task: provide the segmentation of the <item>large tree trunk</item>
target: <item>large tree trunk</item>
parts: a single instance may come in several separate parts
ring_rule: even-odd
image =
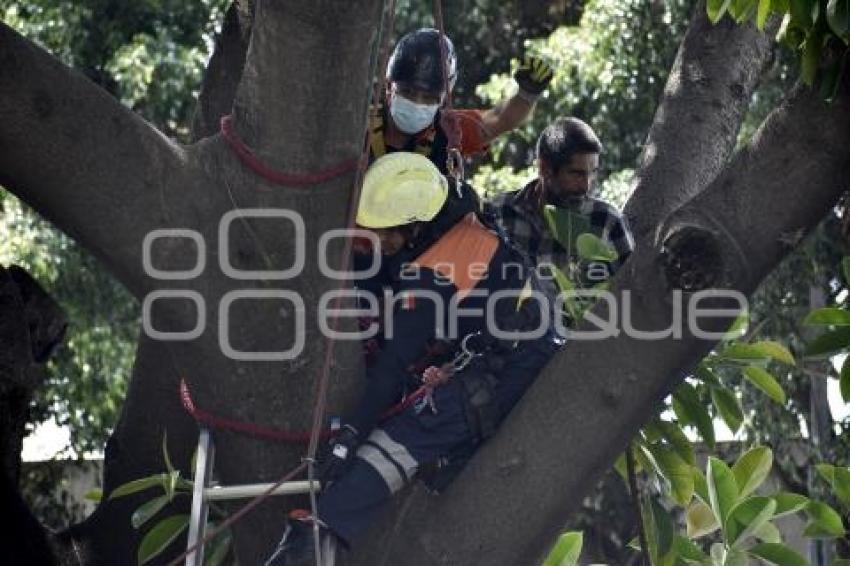
[[[207,325],[201,337],[188,342],[142,338],[125,407],[106,451],[106,493],[124,481],[163,470],[159,447],[166,430],[175,462],[186,472],[198,429],[178,404],[177,383],[185,377],[199,406],[213,413],[276,427],[305,429],[310,421],[314,387],[327,347],[313,315],[319,296],[338,285],[319,273],[315,248],[321,233],[344,225],[354,172],[308,188],[277,186],[259,177],[239,161],[216,130],[217,118],[233,102],[234,129],[267,165],[292,174],[317,171],[358,156],[363,140],[371,58],[381,13],[378,0],[277,2],[265,0],[255,6],[246,56],[239,33],[222,43],[221,76],[208,79],[192,146],[178,146],[7,28],[0,25],[0,181],[95,252],[139,298],[161,289],[192,290],[203,296]],[[803,90],[773,116],[761,133],[705,191],[670,215],[669,202],[683,203],[710,182],[728,156],[749,95],[767,55],[767,41],[748,28],[707,28],[700,22],[679,56],[683,89],[669,89],[654,128],[653,157],[648,157],[631,212],[646,198],[664,208],[640,228],[641,246],[618,280],[618,290],[630,289],[638,298],[631,314],[636,328],[664,328],[670,323],[670,290],[687,279],[692,290],[723,285],[749,292],[788,249],[779,243],[782,235],[812,226],[838,198],[850,134],[846,98],[831,109]],[[660,399],[712,345],[687,335],[682,338],[643,342],[623,334],[611,340],[573,344],[554,361],[495,438],[472,463],[446,497],[433,500],[414,493],[393,528],[357,555],[362,564],[527,564],[542,554],[578,503]],[[272,480],[298,463],[304,448],[280,445],[223,432],[217,434],[217,470],[224,484]],[[106,501],[90,519],[69,532],[90,554],[92,564],[132,564],[138,538],[128,521],[137,499]],[[205,243],[205,270],[190,280],[162,281],[145,273],[141,243],[152,230],[177,228],[197,231]],[[289,209],[303,215],[306,233],[298,240],[286,220],[246,219],[232,223],[228,259],[239,269],[282,269],[292,264],[297,244],[307,244],[304,270],[298,278],[282,281],[238,280],[220,270],[219,223],[228,212],[244,208]],[[227,293],[239,289],[293,291],[305,300],[304,332],[294,330],[295,309],[290,303],[254,300],[234,303],[227,335],[235,348],[254,351],[287,349],[297,337],[304,337],[304,352],[293,361],[237,361],[221,353],[218,306]],[[277,501],[248,516],[235,528],[240,563],[256,564],[279,536],[283,503]],[[339,410],[358,388],[361,363],[357,345],[337,344],[330,399],[332,409]],[[156,269],[187,270],[195,264],[196,246],[186,238],[160,238],[151,250]],[[171,300],[153,311],[153,328],[183,330],[194,327],[197,314],[190,302]],[[693,146],[674,135],[677,123],[693,136]],[[698,60],[709,83],[688,74]],[[340,265],[339,245],[331,247],[330,265]],[[242,69],[238,89],[231,88],[236,68]],[[244,24],[231,11],[231,31]],[[707,266],[693,270],[692,260],[705,260]],[[700,51],[700,36],[714,47]],[[806,154],[805,163],[788,157]]]

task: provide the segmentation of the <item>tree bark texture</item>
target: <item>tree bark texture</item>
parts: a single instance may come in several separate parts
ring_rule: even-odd
[[[767,65],[772,59],[774,21],[770,22],[767,33],[760,33],[751,22],[740,26],[727,17],[714,26],[708,19],[704,2],[698,2],[690,25],[677,53],[643,151],[641,165],[635,178],[635,198],[630,199],[625,210],[639,246],[662,219],[707,186],[725,165],[735,146],[736,139],[754,91]]]

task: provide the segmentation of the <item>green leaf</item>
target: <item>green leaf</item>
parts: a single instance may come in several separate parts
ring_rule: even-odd
[[[614,464],[614,468],[626,483],[628,480],[628,475],[627,468],[626,457],[625,453],[619,456]]]
[[[718,412],[718,413],[734,435],[737,432],[743,421],[743,412],[738,399],[733,391],[724,387],[715,387],[711,388],[712,401]]]
[[[850,347],[850,327],[840,327],[835,330],[829,331],[822,334],[811,341],[807,347],[805,355],[808,357],[819,357],[828,356],[844,350]]]
[[[673,408],[680,422],[690,424],[694,424],[697,430],[710,449],[713,450],[715,445],[715,437],[712,419],[705,406],[702,404],[696,391],[688,382],[682,382],[673,393]]]
[[[138,529],[145,523],[154,516],[168,504],[170,500],[167,495],[162,495],[151,500],[138,507],[131,516],[131,524],[134,529]]]
[[[680,535],[675,535],[673,541],[673,549],[678,556],[685,560],[697,562],[702,562],[708,558],[706,554],[694,543],[687,538]]]
[[[576,248],[579,256],[583,259],[590,261],[615,261],[618,257],[616,250],[610,245],[597,236],[591,233],[581,233],[576,240]]]
[[[704,475],[698,468],[694,468],[693,472],[695,495],[708,505],[710,500],[709,496],[708,485]]]
[[[735,463],[732,468],[741,497],[748,495],[757,489],[767,477],[772,467],[773,461],[773,455],[771,450],[766,447],[754,447],[739,458]]]
[[[696,501],[688,507],[686,514],[686,522],[687,536],[692,539],[701,537],[714,532],[721,526],[711,508],[705,503],[701,501]]]
[[[165,518],[154,526],[145,536],[140,543],[137,555],[137,561],[140,566],[151,560],[163,552],[186,528],[189,522],[189,515],[185,514],[181,514]]]
[[[765,563],[776,566],[808,566],[808,562],[793,550],[785,545],[777,543],[760,543],[749,549],[749,554],[759,559]]]
[[[827,7],[827,23],[837,37],[844,38],[850,35],[850,0],[829,0]]]
[[[834,479],[833,488],[840,501],[845,505],[850,506],[850,468],[836,467],[834,473]]]
[[[166,474],[157,474],[151,476],[131,481],[121,485],[111,492],[108,499],[113,499],[142,491],[154,487],[164,485]]]
[[[172,474],[175,470],[170,458],[167,447],[167,430],[163,432],[162,448],[162,453],[166,468],[169,474]]]
[[[773,376],[764,369],[758,366],[751,365],[744,368],[743,375],[754,385],[761,390],[770,398],[781,405],[785,403],[785,394],[782,388]]]
[[[815,310],[809,313],[804,320],[802,324],[809,325],[823,325],[846,326],[850,326],[850,312],[845,310],[833,307],[827,307]]]
[[[704,363],[699,363],[694,372],[694,377],[706,384],[715,387],[722,387],[722,383],[716,373]]]
[[[745,335],[750,321],[750,313],[745,309],[739,314],[730,326],[730,327],[722,339],[722,341],[729,341],[737,339]],[[762,1],[770,1],[768,0],[759,0]]]
[[[227,530],[222,533],[211,540],[208,544],[208,548],[204,558],[204,566],[221,566],[223,565],[232,544],[232,536],[230,530]],[[207,523],[206,532],[210,532],[217,526],[213,523]]]
[[[808,31],[812,26],[813,22],[812,15],[811,2],[808,0],[790,0],[790,8],[791,20],[794,25],[800,28],[804,31]]]
[[[755,11],[757,6],[757,0],[732,0],[729,9],[729,13],[735,20],[739,24],[751,18]]]
[[[821,477],[826,480],[833,489],[835,488],[835,469],[836,467],[831,464],[825,463],[820,463],[815,466],[816,470]]]
[[[711,508],[721,525],[725,525],[729,512],[736,502],[738,498],[738,487],[734,475],[727,465],[722,461],[714,457],[709,457],[707,466],[706,477],[708,485],[710,504]]]
[[[722,350],[719,355],[722,359],[738,362],[748,363],[760,359],[772,359],[790,365],[795,365],[795,359],[789,350],[783,345],[775,341],[761,341],[753,343],[735,343],[731,344]]]
[[[653,498],[650,503],[652,511],[653,518],[656,528],[658,556],[663,557],[669,552],[672,546],[675,528],[670,513]]]
[[[758,3],[756,23],[757,23],[757,28],[761,31],[763,31],[768,17],[770,13],[771,4],[771,0],[759,0]]]
[[[846,256],[842,258],[841,263],[842,273],[844,280],[845,285],[850,285],[850,256]]]
[[[657,424],[664,438],[673,448],[678,455],[688,464],[693,465],[696,463],[695,455],[693,445],[682,430],[680,426],[671,422],[658,420]]]
[[[772,522],[768,521],[761,525],[758,529],[751,535],[762,542],[773,543],[782,543],[782,534]]]
[[[805,496],[799,494],[788,492],[781,492],[773,495],[773,499],[778,503],[774,512],[774,517],[779,517],[803,510],[809,504],[809,499]]]
[[[102,489],[93,489],[89,491],[84,495],[85,499],[90,501],[99,502],[103,499],[103,493]]]
[[[810,522],[805,529],[803,535],[810,538],[832,538],[844,536],[844,527],[840,515],[828,505],[824,503],[815,501],[811,501],[805,509],[810,518]]]
[[[583,542],[583,532],[571,531],[560,535],[556,544],[545,561],[543,566],[573,566],[577,564],[579,559]]]
[[[724,562],[724,566],[749,566],[749,560],[746,552],[735,548],[726,548],[726,556]]]
[[[180,474],[179,470],[173,470],[165,477],[164,489],[170,501],[174,496],[179,483],[180,483]]]
[[[717,23],[729,7],[731,0],[707,0],[707,12],[709,19],[713,24]]]
[[[772,518],[777,503],[771,498],[754,496],[741,501],[730,510],[725,530],[728,542],[738,548],[760,528]]]
[[[683,506],[687,505],[691,500],[694,492],[694,485],[692,467],[674,451],[665,447],[657,445],[653,445],[648,447],[659,467],[660,472],[667,480],[670,484],[672,497],[678,503]]]
[[[847,356],[843,362],[839,378],[839,386],[842,399],[845,403],[850,403],[850,356]]]

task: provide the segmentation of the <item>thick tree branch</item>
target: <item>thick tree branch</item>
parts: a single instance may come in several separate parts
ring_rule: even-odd
[[[705,2],[699,2],[672,68],[643,151],[642,164],[636,177],[635,197],[625,207],[638,243],[663,218],[708,185],[721,169],[734,149],[736,138],[753,92],[764,70],[772,57],[772,32],[761,33],[751,24],[737,25],[728,16],[715,26],[707,20]]]
[[[373,46],[377,34],[381,2],[377,0],[360,0],[342,3],[332,0],[299,3],[258,0],[248,56],[234,106],[237,130],[246,141],[269,164],[286,171],[314,171],[329,164],[341,162],[356,156],[361,148],[362,138],[351,138],[349,126],[354,119],[362,129],[370,92],[370,81],[363,81],[370,69],[369,51],[361,51],[364,57],[350,65],[341,65],[341,56],[364,46]],[[355,95],[343,97],[331,85],[352,85]],[[299,144],[295,149],[284,145],[297,132]]]
[[[184,157],[180,148],[81,75],[66,68],[61,63],[5,25],[0,23],[0,182],[103,260],[127,286],[139,293],[142,278],[141,245],[144,235],[160,221],[161,200],[168,189],[179,186]]]
[[[253,2],[246,0],[235,0],[227,10],[221,32],[216,38],[214,50],[205,73],[192,125],[192,139],[197,140],[214,134],[219,131],[220,118],[232,111],[233,102],[242,73],[249,45],[253,15]]]
[[[359,554],[358,564],[472,564],[521,565],[537,563],[599,475],[612,465],[638,427],[652,415],[655,406],[713,345],[712,341],[696,339],[689,330],[685,309],[683,337],[649,341],[622,332],[615,338],[570,344],[544,372],[505,423],[499,434],[485,447],[447,493],[434,499],[417,492],[405,504],[406,515],[393,527],[382,530],[386,550]],[[785,105],[771,115],[753,141],[706,190],[664,221],[656,244],[639,249],[615,281],[619,317],[615,318],[604,301],[593,311],[604,319],[624,322],[627,309],[634,329],[650,330],[670,328],[674,296],[670,290],[686,280],[694,290],[717,285],[749,293],[790,249],[785,236],[813,228],[848,187],[846,172],[850,166],[850,104],[847,96],[830,108],[811,90],[798,90]],[[624,289],[632,291],[631,309],[624,304]]]

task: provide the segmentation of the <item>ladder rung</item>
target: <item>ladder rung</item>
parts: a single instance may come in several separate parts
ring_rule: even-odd
[[[209,501],[239,499],[255,497],[265,493],[275,484],[271,483],[263,483],[261,484],[246,484],[229,486],[209,487],[204,489],[204,499]],[[290,482],[285,482],[272,492],[271,495],[286,495],[305,494],[310,492],[310,481],[294,481]],[[316,491],[320,491],[320,482],[314,481]]]

